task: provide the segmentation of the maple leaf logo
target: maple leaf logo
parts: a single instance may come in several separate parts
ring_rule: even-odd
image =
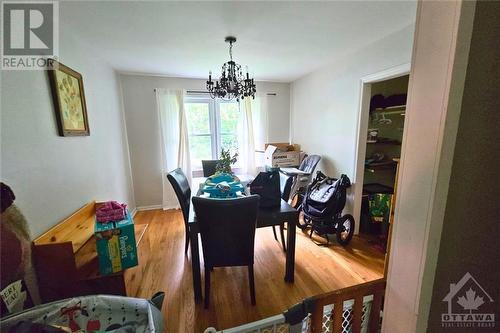
[[[477,296],[476,297],[476,292],[470,288],[469,289],[466,293],[464,298],[464,296],[460,296],[457,301],[458,304],[462,306],[465,310],[469,310],[471,314],[473,310],[477,310],[484,302],[483,297]]]

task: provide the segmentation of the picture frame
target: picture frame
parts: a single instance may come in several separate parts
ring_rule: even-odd
[[[54,60],[54,65],[52,69],[48,70],[48,74],[55,111],[59,136],[89,136],[90,134],[82,75],[74,70]]]

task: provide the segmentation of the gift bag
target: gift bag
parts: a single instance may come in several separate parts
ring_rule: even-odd
[[[251,194],[258,194],[260,197],[260,207],[273,207],[280,206],[281,202],[280,181],[280,177],[278,171],[270,171],[266,172],[260,172],[257,176],[249,185]]]

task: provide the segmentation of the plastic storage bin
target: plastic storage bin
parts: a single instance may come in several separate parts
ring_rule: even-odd
[[[163,332],[163,317],[161,313],[161,306],[163,299],[163,293],[159,293],[150,301],[145,299],[106,295],[96,295],[71,298],[45,304],[2,318],[0,322],[0,331],[5,333],[16,330],[20,322],[27,322],[50,325],[75,332],[151,332]]]

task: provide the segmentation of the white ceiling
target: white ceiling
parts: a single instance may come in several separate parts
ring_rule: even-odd
[[[413,23],[415,19],[416,5],[415,1],[273,2],[121,2],[89,2],[60,2],[60,38],[65,38],[64,33],[70,33],[91,47],[117,70],[173,76],[203,78],[212,70],[218,77],[222,63],[228,60],[228,50],[224,40],[225,35],[233,35],[239,38],[233,49],[234,61],[247,66],[256,79],[289,82],[365,45],[376,41]]]

